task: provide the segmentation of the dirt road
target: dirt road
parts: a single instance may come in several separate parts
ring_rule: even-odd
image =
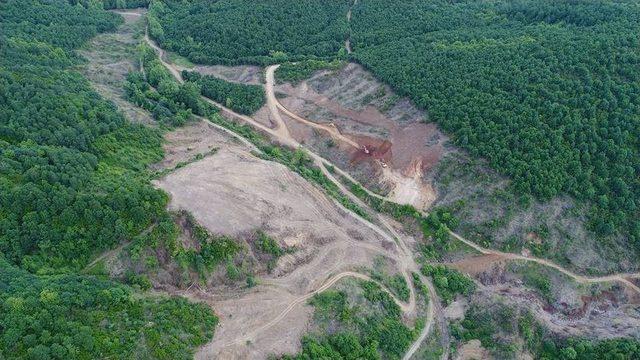
[[[250,341],[257,335],[273,326],[284,319],[295,307],[306,302],[314,296],[330,288],[343,278],[351,277],[362,280],[374,282],[392,297],[393,301],[397,304],[404,313],[414,312],[415,308],[415,299],[411,299],[407,304],[401,301],[387,288],[379,282],[364,274],[350,271],[345,271],[331,277],[320,287],[309,293],[299,297],[293,301],[276,317],[267,323],[255,329],[242,338],[239,338],[231,342],[223,344],[224,347],[245,343],[248,339]],[[430,326],[432,322],[428,321],[428,325]]]
[[[156,44],[155,41],[151,40],[148,34],[148,26],[145,29],[145,40],[149,46],[151,46],[158,55],[159,60],[165,68],[169,70],[176,80],[181,83],[184,83],[181,73],[182,69],[178,68],[176,65],[168,63],[165,59],[166,55],[165,51]]]
[[[279,65],[280,64],[267,67],[266,72],[266,82],[265,87],[267,95],[267,102],[273,116],[280,119],[279,126],[287,127],[282,120],[279,113],[274,109],[277,108],[291,118],[297,121],[314,128],[328,132],[332,138],[345,143],[357,149],[363,148],[359,144],[341,133],[336,126],[332,123],[326,125],[314,122],[301,117],[285,108],[276,98],[274,90],[274,74]]]
[[[267,106],[269,107],[270,113],[274,120],[276,124],[275,131],[279,132],[282,137],[288,138],[292,138],[285,123],[280,114],[277,110],[276,107],[278,103],[275,95],[274,88],[274,75],[275,69],[280,65],[274,65],[276,66],[271,66],[266,69],[266,82],[264,86],[267,100]]]
[[[576,274],[548,260],[534,257],[529,257],[512,253],[507,253],[495,250],[484,248],[466,239],[452,231],[449,232],[453,237],[471,247],[481,253],[487,255],[496,255],[502,258],[510,260],[519,260],[533,262],[552,268],[566,275],[579,283],[601,283],[617,281],[625,285],[632,290],[639,294],[640,294],[640,288],[626,278],[640,278],[640,273],[626,273],[595,277],[590,277]]]

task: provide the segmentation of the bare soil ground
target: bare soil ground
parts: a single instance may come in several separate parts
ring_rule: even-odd
[[[153,170],[166,169],[172,169],[180,163],[188,162],[198,155],[208,154],[214,149],[222,145],[226,145],[239,144],[236,140],[227,136],[223,136],[217,129],[203,121],[198,120],[169,132],[165,136],[165,142],[163,145],[165,155],[162,161],[152,166]]]
[[[422,209],[426,208],[436,199],[432,185],[422,179],[423,173],[433,167],[442,155],[446,138],[437,129],[435,125],[423,122],[426,115],[417,109],[408,101],[395,96],[390,89],[377,81],[359,65],[349,64],[342,69],[334,72],[324,71],[317,73],[311,78],[296,85],[284,84],[276,86],[276,92],[287,95],[279,100],[286,109],[316,123],[329,125],[333,124],[342,134],[356,140],[362,148],[340,148],[344,155],[340,156],[329,150],[327,144],[332,139],[320,131],[301,130],[291,132],[297,140],[308,144],[342,167],[357,175],[358,180],[374,188],[385,189],[390,192],[390,198],[400,203],[410,203]],[[289,119],[285,118],[288,126],[294,129],[298,127]],[[372,166],[371,162],[381,162],[386,166]]]
[[[208,301],[220,316],[221,323],[214,340],[199,352],[198,358],[263,358],[270,353],[295,352],[300,345],[299,340],[307,327],[310,309],[304,306],[296,307],[281,321],[257,333],[252,332],[276,317],[296,298],[315,289],[333,274],[362,266],[370,266],[375,255],[393,256],[394,252],[377,233],[363,227],[345,214],[318,190],[282,165],[258,159],[239,146],[219,144],[220,149],[216,154],[182,168],[158,181],[157,185],[171,195],[170,209],[185,209],[192,213],[198,222],[214,233],[234,235],[260,228],[282,243],[295,244],[297,251],[281,259],[274,274],[259,280],[260,286],[230,296],[213,291],[208,295],[194,294]]]
[[[124,99],[124,83],[129,72],[137,69],[138,65],[135,60],[135,50],[141,35],[144,31],[144,24],[139,21],[140,17],[132,14],[144,14],[145,10],[131,10],[130,13],[123,14],[126,23],[119,27],[116,32],[99,34],[78,52],[89,61],[80,70],[90,81],[92,85],[100,95],[114,102],[120,110],[124,112],[128,119],[134,122],[149,124],[154,124],[151,114]]]

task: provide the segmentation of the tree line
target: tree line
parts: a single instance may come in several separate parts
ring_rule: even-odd
[[[241,114],[250,115],[254,113],[262,107],[266,101],[265,93],[263,87],[259,85],[250,85],[231,82],[208,75],[202,75],[195,71],[182,71],[182,77],[189,83],[196,84],[200,89],[202,95],[215,101]]]
[[[299,60],[307,58],[322,58],[331,57],[342,48],[348,32],[346,13],[352,0],[336,0],[332,1],[312,0],[298,1],[274,0],[266,2],[257,2],[249,0],[223,0],[214,2],[203,0],[185,2],[172,0],[164,1],[153,0],[150,5],[153,26],[151,34],[164,48],[178,53],[197,63],[234,65],[239,64],[255,64],[262,65],[289,60]]]

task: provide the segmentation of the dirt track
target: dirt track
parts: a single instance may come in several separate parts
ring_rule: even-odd
[[[606,275],[608,276],[590,277],[576,274],[548,260],[520,255],[512,253],[507,253],[495,250],[484,248],[474,243],[451,231],[450,233],[453,237],[471,247],[481,253],[487,255],[495,255],[508,260],[518,260],[534,262],[554,269],[570,277],[574,280],[580,283],[592,283],[619,282],[626,286],[640,295],[640,288],[626,278],[640,278],[640,273],[629,273]]]
[[[329,289],[342,279],[347,277],[351,277],[362,280],[371,281],[379,285],[384,291],[388,293],[404,313],[409,313],[415,311],[415,297],[410,299],[409,303],[405,303],[401,301],[387,288],[382,284],[366,275],[351,271],[344,271],[330,278],[321,286],[309,293],[297,298],[288,305],[279,315],[267,323],[255,329],[244,337],[243,337],[222,345],[224,347],[243,343],[260,333],[270,328],[282,320],[296,307],[304,303],[315,295]],[[427,323],[430,327],[433,315],[432,313],[428,313]]]

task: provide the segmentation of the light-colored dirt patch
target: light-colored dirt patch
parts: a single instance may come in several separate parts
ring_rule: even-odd
[[[182,127],[176,129],[165,134],[165,143],[163,146],[165,152],[165,156],[161,162],[153,165],[151,169],[171,169],[180,163],[188,162],[198,155],[204,155],[209,153],[216,148],[225,144],[236,144],[233,138],[223,136],[220,131],[203,121],[195,121]]]
[[[171,195],[170,208],[189,210],[199,223],[213,233],[234,235],[257,228],[264,229],[271,236],[295,244],[297,250],[280,261],[273,274],[259,280],[259,286],[232,295],[211,291],[208,296],[192,289],[191,296],[203,296],[219,314],[221,322],[213,342],[202,348],[197,358],[264,358],[271,353],[292,353],[299,349],[301,335],[306,331],[310,309],[301,304],[290,311],[281,320],[260,331],[254,332],[279,316],[291,301],[320,287],[334,273],[370,265],[375,255],[397,256],[397,249],[384,249],[385,240],[375,232],[363,226],[347,215],[317,189],[282,165],[258,159],[238,146],[222,145],[217,153],[175,171],[155,183]]]
[[[481,273],[485,272],[489,270],[495,266],[500,266],[504,264],[504,259],[498,255],[492,254],[484,255],[467,257],[449,265],[463,273],[474,277]]]
[[[223,79],[227,81],[245,84],[261,84],[263,79],[263,69],[257,66],[250,66],[246,65],[238,66],[208,65],[197,65],[192,69],[202,74],[211,75]]]
[[[420,168],[422,164],[417,160],[415,166],[405,170],[405,174],[400,174],[395,170],[385,167],[383,169],[383,181],[388,182],[393,187],[388,197],[393,201],[400,204],[411,204],[415,206],[419,209],[425,209],[435,201],[435,193],[431,185],[422,181]]]
[[[482,346],[480,340],[474,339],[465,343],[458,349],[457,353],[456,360],[480,360],[491,359],[493,358],[489,352],[484,348]]]

